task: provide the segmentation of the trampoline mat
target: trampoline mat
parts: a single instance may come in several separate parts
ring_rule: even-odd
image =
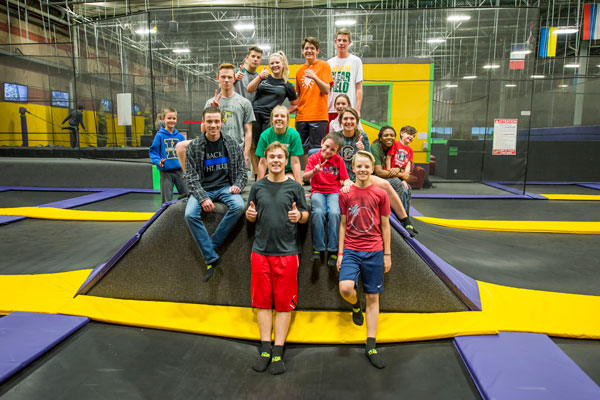
[[[502,232],[479,231],[448,228],[424,223],[417,220],[413,222],[419,233],[418,240],[457,269],[477,280],[513,287],[558,292],[591,295],[600,295],[600,274],[598,274],[598,251],[599,235],[576,235]]]
[[[461,182],[457,182],[453,183],[449,182],[440,182],[438,183],[434,182],[432,188],[417,190],[413,190],[413,194],[419,195],[422,194],[455,194],[478,195],[501,195],[512,196],[515,194],[477,182],[471,182],[467,183]]]
[[[41,220],[27,219],[0,227],[2,234],[2,239],[0,243],[0,252],[2,259],[0,266],[0,274],[9,275],[52,273],[92,268],[106,261],[117,252],[119,248],[131,238],[145,222],[102,222]]]
[[[528,192],[538,194],[567,194],[590,195],[600,195],[600,191],[595,189],[580,186],[576,185],[527,185],[526,190]],[[514,185],[506,185],[512,187],[517,187]]]
[[[562,338],[553,337],[552,340],[598,385],[600,385],[600,340],[586,340]]]
[[[161,207],[162,203],[160,194],[144,193],[129,193],[123,195],[108,199],[73,208],[74,210],[104,211],[135,212],[156,212]],[[174,199],[179,198],[175,194]]]
[[[287,345],[284,356],[287,372],[283,375],[275,377],[267,373],[256,373],[249,367],[258,354],[257,343],[205,336],[103,324],[91,322],[71,337],[8,381],[0,390],[3,400],[63,398],[108,399],[133,399],[256,398],[336,398],[417,399],[476,399],[480,398],[460,360],[451,340],[384,345],[378,346],[387,363],[387,368],[378,370],[369,365],[362,346],[321,346]]]
[[[0,192],[0,208],[21,207],[32,207],[78,197],[94,193],[97,192],[72,191],[74,192],[62,191],[24,191],[10,190],[8,191]]]
[[[596,201],[562,201],[507,199],[426,199],[414,198],[411,205],[425,216],[430,217],[453,219],[478,220],[511,220],[534,221],[600,221],[600,208]]]

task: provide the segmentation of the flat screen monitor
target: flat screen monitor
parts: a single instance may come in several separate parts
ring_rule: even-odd
[[[111,113],[112,113],[112,100],[106,99],[100,99],[100,104],[104,112]]]
[[[68,108],[69,106],[69,93],[60,91],[52,91],[51,94],[52,98],[51,99],[51,103],[53,107],[61,107]]]
[[[4,82],[4,98],[6,101],[27,102],[28,100],[28,86]]]

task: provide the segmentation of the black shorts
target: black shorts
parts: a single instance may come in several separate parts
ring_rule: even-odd
[[[321,142],[324,136],[326,136],[328,127],[328,121],[296,121],[295,126],[300,135],[304,151],[306,155],[310,149],[317,148],[321,148]]]
[[[270,117],[255,113],[255,117],[256,121],[252,125],[252,141],[254,145],[254,148],[256,148],[260,137],[261,133],[269,127],[270,123]]]

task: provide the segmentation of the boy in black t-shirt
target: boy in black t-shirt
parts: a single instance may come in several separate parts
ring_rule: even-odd
[[[251,292],[252,306],[258,308],[257,316],[261,339],[260,355],[251,368],[261,373],[269,367],[269,372],[274,375],[285,373],[285,365],[282,358],[284,345],[291,319],[291,312],[297,305],[297,277],[300,250],[297,241],[297,223],[307,223],[309,215],[304,191],[299,183],[288,177],[285,173],[288,155],[286,146],[276,141],[265,148],[265,156],[269,173],[266,179],[262,179],[253,185],[249,196],[246,217],[250,222],[256,222],[255,238],[252,249],[251,260],[252,275],[251,282]],[[273,349],[271,349],[271,336],[273,328],[273,307],[276,311],[274,324],[275,340]]]
[[[191,142],[187,151],[186,160],[186,172],[185,179],[190,191],[190,195],[185,212],[185,219],[195,240],[198,245],[207,265],[207,271],[204,277],[205,282],[211,279],[214,274],[215,267],[222,261],[216,251],[223,243],[229,233],[244,211],[244,204],[241,193],[247,182],[247,175],[242,151],[234,139],[226,135],[221,134],[220,129],[223,122],[222,113],[218,107],[207,107],[203,113],[203,117],[206,133]],[[212,235],[208,234],[201,217],[202,212],[212,212],[215,208],[213,201],[224,203],[229,209]]]

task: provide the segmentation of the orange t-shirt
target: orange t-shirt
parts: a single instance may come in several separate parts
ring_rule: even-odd
[[[318,78],[329,85],[333,85],[333,78],[329,64],[323,60],[318,60],[311,66],[305,64],[296,72],[296,82],[295,89],[298,94],[299,104],[296,115],[296,121],[328,121],[328,98],[327,94],[323,94],[313,79],[305,78],[304,70],[310,68],[315,72]]]

